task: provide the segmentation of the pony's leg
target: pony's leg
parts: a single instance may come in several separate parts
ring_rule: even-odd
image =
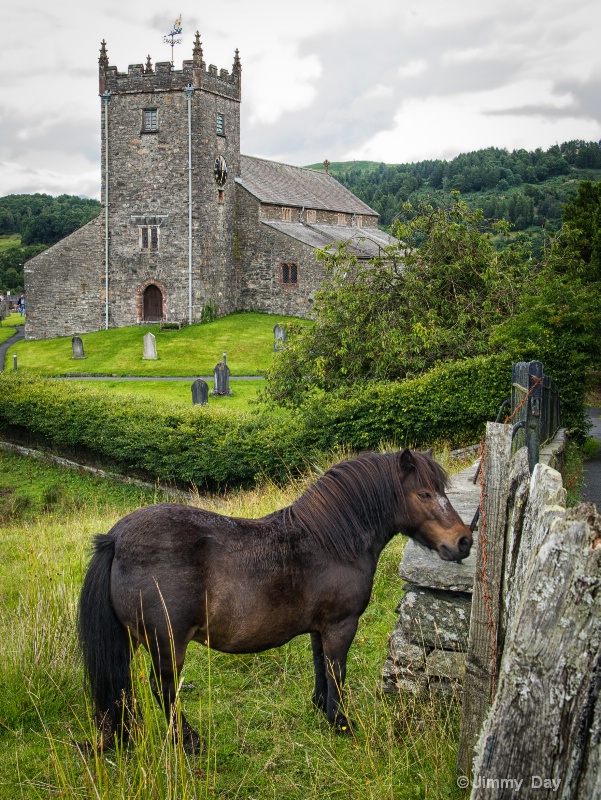
[[[152,656],[155,674],[151,679],[152,690],[159,703],[163,707],[168,725],[173,720],[173,729],[175,737],[183,743],[184,750],[189,753],[199,753],[201,749],[201,736],[192,728],[181,709],[178,719],[174,718],[175,708],[176,692],[179,674],[183,666],[186,648],[174,648],[175,652],[173,654],[168,643],[166,647],[153,648]],[[167,654],[161,659],[161,652]]]
[[[322,634],[323,649],[326,668],[327,692],[327,700],[326,711],[329,724],[333,726],[337,732],[347,735],[352,734],[352,728],[342,708],[342,691],[345,680],[347,655],[357,629],[358,619],[350,618],[335,627],[329,629]]]
[[[311,634],[311,644],[312,648],[315,677],[315,686],[312,701],[316,707],[327,714],[327,704],[328,690],[324,652],[321,634],[315,632]]]

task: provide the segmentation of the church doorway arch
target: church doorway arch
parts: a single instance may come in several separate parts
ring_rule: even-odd
[[[158,322],[163,320],[163,296],[159,287],[151,282],[145,289],[143,295],[143,322]]]

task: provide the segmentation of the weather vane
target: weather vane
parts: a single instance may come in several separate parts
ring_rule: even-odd
[[[181,24],[182,18],[182,14],[176,19],[171,31],[168,35],[164,36],[164,43],[171,45],[171,64],[174,65],[174,46],[181,43],[181,38],[177,38],[182,32],[182,28]]]

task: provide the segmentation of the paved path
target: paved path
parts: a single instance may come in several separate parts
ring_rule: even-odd
[[[207,381],[213,381],[214,375],[206,376],[189,376],[185,377],[177,376],[99,376],[77,375],[68,375],[66,376],[55,376],[61,379],[69,380],[102,381],[143,381],[147,382],[156,381],[179,381],[192,382],[198,378]],[[264,376],[236,376],[230,375],[230,380],[260,381],[264,380]]]
[[[585,485],[583,491],[583,499],[596,504],[598,512],[601,513],[601,445],[597,450],[595,457],[588,460],[584,463],[584,479]],[[593,426],[589,434],[601,443],[601,408],[590,408],[588,413]]]
[[[24,338],[24,325],[19,325],[16,329],[16,333],[11,337],[0,344],[0,372],[4,370],[6,354],[9,348],[16,342]]]

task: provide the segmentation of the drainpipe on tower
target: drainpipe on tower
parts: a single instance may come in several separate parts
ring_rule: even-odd
[[[191,111],[191,102],[194,91],[194,87],[189,83],[185,88],[187,100],[188,130],[188,229],[188,313],[188,321],[191,326],[193,319],[193,302],[192,279],[192,236],[193,232],[192,225],[192,138]]]
[[[106,90],[101,96],[103,104],[104,116],[105,152],[105,177],[104,186],[105,190],[104,194],[105,208],[105,327],[108,331],[109,325],[109,147],[108,105],[110,100],[111,94],[111,90]]]

